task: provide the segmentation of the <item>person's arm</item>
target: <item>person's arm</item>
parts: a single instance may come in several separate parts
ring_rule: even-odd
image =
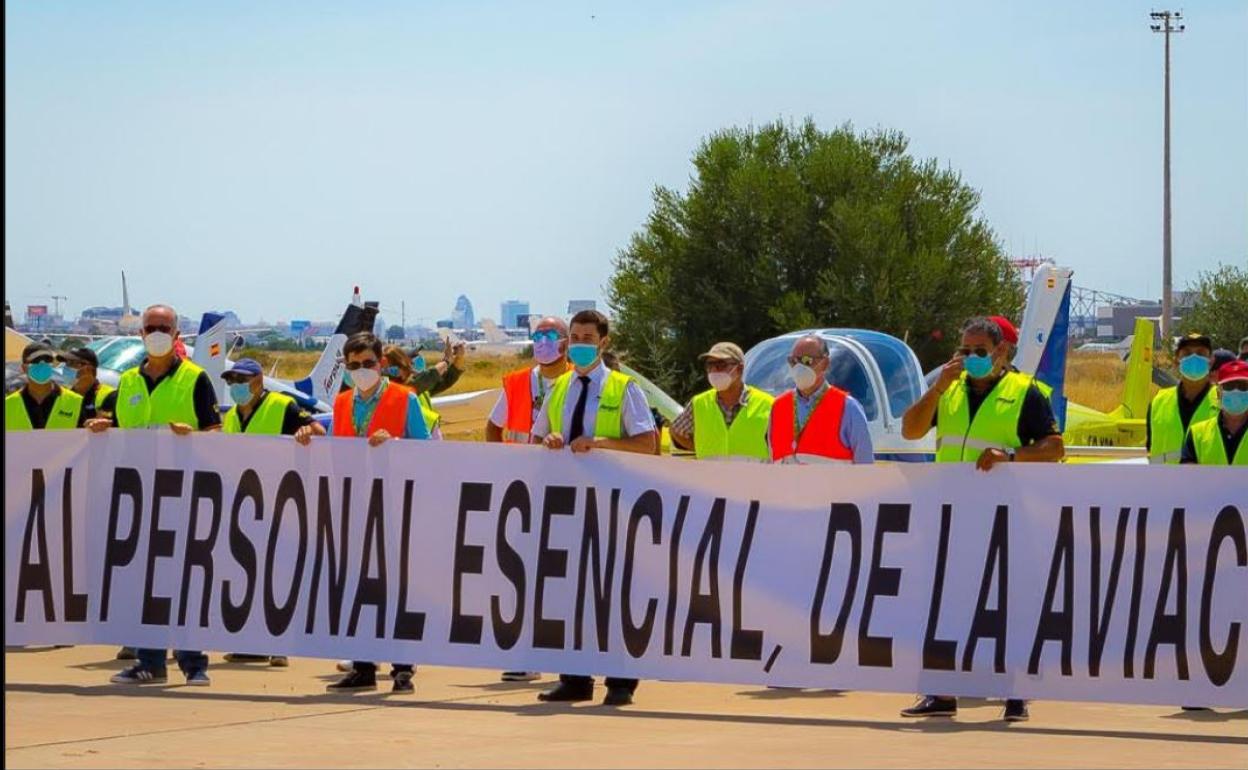
[[[551,399],[547,398],[543,403],[535,420],[530,435],[530,443],[543,445],[550,449],[562,449],[564,444],[561,434],[551,432],[550,419],[549,414]]]
[[[1018,426],[1018,433],[1022,446],[1014,452],[1013,460],[1019,462],[1059,462],[1064,456],[1064,443],[1050,402],[1033,383],[1026,392]],[[997,463],[1010,460],[1009,454],[999,449],[990,449],[982,452],[976,464],[980,470],[988,470]]]
[[[410,383],[413,390],[418,394],[426,392],[436,387],[441,377],[440,372],[435,368],[429,368],[414,375]]]
[[[944,365],[937,380],[903,415],[902,432],[903,438],[910,440],[917,440],[925,436],[935,423],[940,399],[946,391],[958,378],[963,370],[963,356],[957,355]]]
[[[874,458],[873,445],[865,412],[859,401],[853,397],[849,397],[846,402],[840,432],[840,437],[842,444],[850,448],[853,454],[853,464],[874,464]]]
[[[206,372],[201,372],[194,383],[193,398],[194,409],[199,431],[211,431],[220,429],[222,422],[215,391],[210,378]],[[175,432],[178,432],[177,423],[172,426]]]
[[[689,451],[695,451],[694,436],[694,425],[693,404],[692,400],[686,404],[684,409],[670,425],[669,430],[673,443],[682,449]]]
[[[437,395],[451,388],[459,379],[463,370],[451,362],[446,368],[445,372],[441,374],[439,379],[430,392],[430,395]]]
[[[501,387],[499,395],[488,419],[485,426],[485,441],[493,443],[503,442],[503,434],[507,419],[508,405],[506,389]]]

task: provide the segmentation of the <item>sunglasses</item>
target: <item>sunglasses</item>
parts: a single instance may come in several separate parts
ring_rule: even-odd
[[[379,361],[376,359],[369,359],[364,361],[350,362],[346,363],[345,368],[349,371],[355,371],[362,368],[371,369],[376,369],[379,365]]]
[[[31,365],[35,364],[44,363],[53,364],[57,359],[51,356],[37,356],[28,360],[27,364]]]
[[[968,357],[973,354],[981,357],[986,356],[990,356],[994,349],[981,346],[972,348],[970,347],[961,347],[957,349],[957,353],[964,357]]]
[[[143,328],[144,333],[149,334],[159,332],[170,334],[173,332],[173,327],[169,325],[145,325]]]
[[[794,366],[800,364],[810,367],[815,363],[826,358],[822,355],[804,355],[800,356],[789,356],[787,360],[790,366]]]
[[[704,363],[705,370],[709,372],[717,372],[728,371],[732,369],[737,365],[736,362],[708,359]]]
[[[534,342],[549,341],[558,341],[561,337],[558,331],[551,329],[549,330],[543,330],[534,332],[531,336],[531,340]]]
[[[1248,380],[1233,380],[1219,385],[1220,389],[1224,391],[1248,391]]]

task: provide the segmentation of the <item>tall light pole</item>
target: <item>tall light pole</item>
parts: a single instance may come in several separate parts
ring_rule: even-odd
[[[1150,17],[1155,23],[1150,25],[1152,32],[1164,34],[1164,130],[1163,175],[1163,284],[1161,330],[1164,343],[1168,348],[1172,339],[1172,244],[1171,211],[1170,150],[1170,36],[1185,31],[1185,24],[1175,24],[1183,18],[1181,12],[1165,11],[1151,11]]]

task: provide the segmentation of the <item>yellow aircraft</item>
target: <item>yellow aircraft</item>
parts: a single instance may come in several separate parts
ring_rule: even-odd
[[[1154,328],[1152,321],[1137,317],[1134,329],[1134,336],[1129,355],[1127,373],[1119,406],[1107,413],[1071,401],[1067,402],[1063,439],[1067,447],[1144,447],[1146,440],[1146,415],[1151,398]]]

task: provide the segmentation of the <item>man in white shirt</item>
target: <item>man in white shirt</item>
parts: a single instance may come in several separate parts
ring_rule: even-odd
[[[532,438],[551,450],[568,449],[575,454],[606,450],[653,454],[658,436],[652,412],[639,385],[628,376],[607,368],[602,361],[602,355],[609,345],[609,323],[605,316],[593,309],[577,313],[571,320],[568,353],[574,369],[556,380],[532,428]],[[538,699],[550,702],[592,700],[594,683],[592,676],[563,674],[557,687],[540,694]],[[607,677],[604,705],[626,705],[632,702],[638,680]]]

